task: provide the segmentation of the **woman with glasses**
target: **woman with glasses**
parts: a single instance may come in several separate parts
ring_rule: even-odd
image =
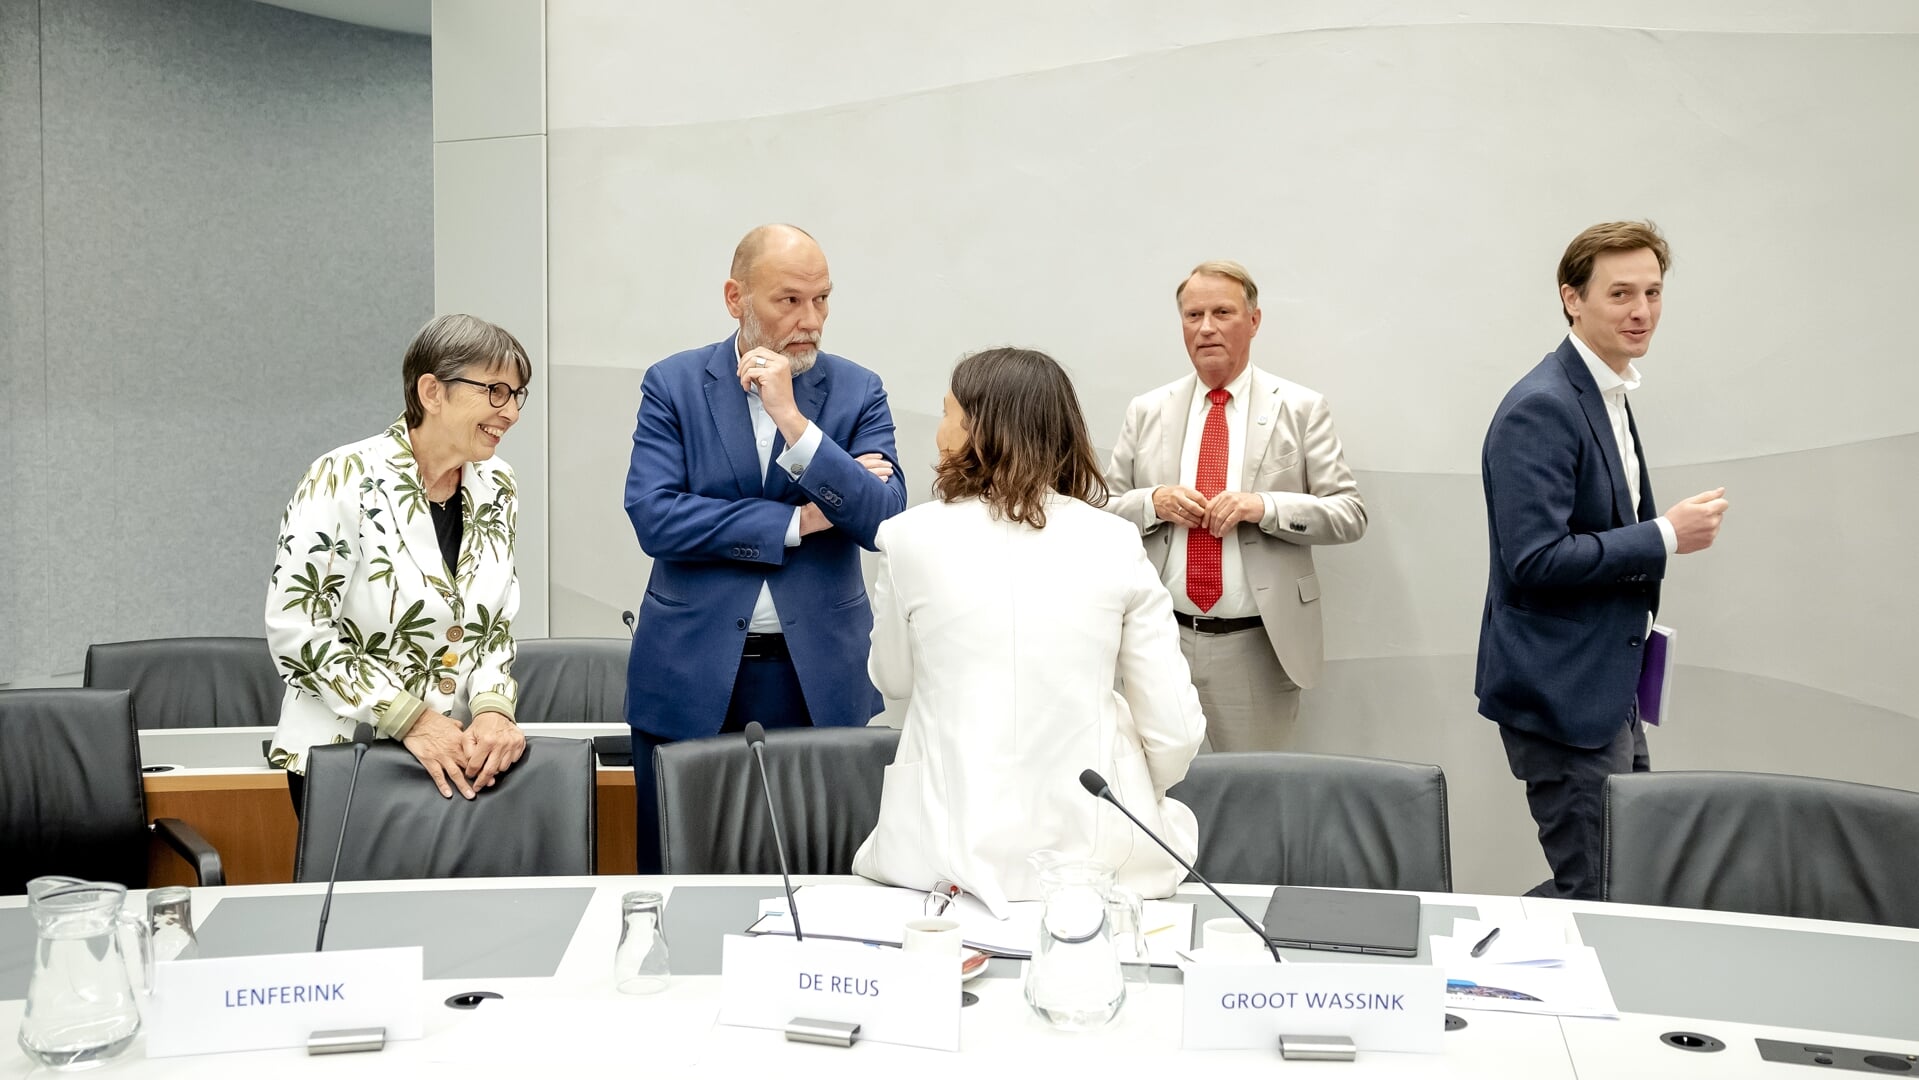
[[[1107,495],[1072,384],[1058,364],[1040,352],[1002,347],[968,356],[954,369],[938,433],[937,500],[910,509],[880,526],[869,674],[887,698],[908,700],[896,762],[886,770],[877,825],[854,857],[857,874],[921,890],[956,884],[1003,918],[1009,901],[1040,899],[1039,877],[1027,856],[1048,849],[1112,866],[1120,883],[1149,896],[1171,895],[1185,872],[1114,809],[1092,798],[1079,782],[1082,769],[1098,770],[1119,800],[1190,859],[1199,844],[1194,813],[1165,793],[1182,779],[1204,736],[1205,722],[1180,646],[1170,598],[1131,525],[1097,508]]]
[[[517,684],[509,673],[516,652],[510,626],[520,599],[513,557],[517,509],[513,472],[494,452],[526,401],[531,364],[518,340],[499,327],[468,315],[445,315],[424,325],[403,359],[405,414],[382,434],[332,450],[313,464],[297,487],[282,522],[264,611],[268,641],[287,689],[268,760],[286,771],[296,813],[302,812],[306,753],[312,745],[349,742],[357,723],[370,722],[379,737],[402,740],[444,796],[475,797],[520,758],[526,744],[514,721]]]

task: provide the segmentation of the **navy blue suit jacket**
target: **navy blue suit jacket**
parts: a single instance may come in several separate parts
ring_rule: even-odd
[[[1610,742],[1629,718],[1642,663],[1648,612],[1656,610],[1667,557],[1643,452],[1639,454],[1641,504],[1633,508],[1618,449],[1597,384],[1569,339],[1511,388],[1495,414],[1482,449],[1482,477],[1488,514],[1490,572],[1480,634],[1475,690],[1483,717],[1575,747],[1597,748]],[[1641,445],[1628,407],[1629,428],[1636,448]]]
[[[803,476],[795,480],[773,460],[761,476],[746,393],[739,384],[734,339],[670,356],[646,371],[624,501],[642,549],[655,560],[638,617],[629,666],[626,712],[629,725],[661,738],[681,739],[715,735],[724,722],[750,619],[763,581],[769,585],[811,718],[819,726],[866,724],[884,705],[866,673],[872,618],[861,571],[859,548],[873,549],[877,527],[907,504],[886,394],[878,376],[839,356],[820,353],[814,366],[794,380],[795,403],[824,436]],[[784,542],[795,507],[811,501],[834,526],[807,536],[794,548]],[[895,476],[882,483],[854,458],[873,451],[895,463]],[[785,450],[785,439],[775,436],[772,459]]]

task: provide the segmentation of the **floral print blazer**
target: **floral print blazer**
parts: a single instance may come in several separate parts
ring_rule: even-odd
[[[304,754],[312,745],[348,741],[357,722],[370,722],[382,737],[401,738],[428,707],[466,723],[476,714],[494,710],[512,718],[518,689],[510,671],[516,651],[510,628],[520,600],[513,555],[517,510],[513,471],[499,458],[462,467],[463,533],[458,565],[449,575],[437,538],[403,419],[379,436],[339,448],[316,460],[300,483],[284,515],[264,610],[269,646],[288,688],[269,755],[270,764],[304,774]]]

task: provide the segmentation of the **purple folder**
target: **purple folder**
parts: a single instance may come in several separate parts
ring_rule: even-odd
[[[1668,718],[1671,699],[1671,685],[1673,665],[1672,644],[1675,632],[1672,628],[1655,624],[1648,635],[1645,645],[1644,659],[1636,693],[1639,716],[1644,724],[1658,725]]]

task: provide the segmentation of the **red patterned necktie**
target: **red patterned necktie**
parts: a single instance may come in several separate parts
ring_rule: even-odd
[[[1230,395],[1224,388],[1209,391],[1207,396],[1212,405],[1206,418],[1199,450],[1195,487],[1208,501],[1226,488],[1229,441],[1224,407]],[[1188,596],[1201,612],[1210,611],[1223,594],[1222,561],[1222,541],[1201,527],[1188,529],[1187,543],[1186,588]]]

